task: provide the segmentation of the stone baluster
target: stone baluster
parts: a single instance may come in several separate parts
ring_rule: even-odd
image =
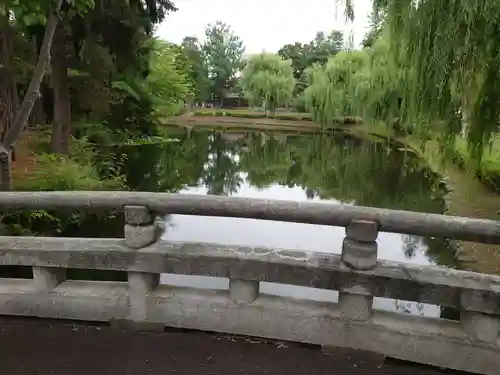
[[[248,304],[254,302],[258,298],[259,292],[259,281],[253,280],[249,280],[229,279],[229,293],[232,300],[237,303]]]
[[[461,298],[461,305],[462,309],[460,315],[460,322],[465,333],[471,338],[491,344],[500,345],[500,316],[477,312],[478,308],[488,303],[480,291],[471,290],[462,293]]]
[[[66,280],[66,268],[40,267],[33,267],[33,276],[35,288],[37,291],[46,292],[50,291]]]
[[[126,206],[124,210],[125,212],[125,219],[126,223],[124,229],[126,245],[131,248],[136,249],[142,248],[152,244],[160,238],[161,233],[161,229],[155,221],[154,215],[144,206]]]
[[[376,222],[360,220],[353,220],[350,225],[346,228],[346,236],[344,239],[342,249],[342,262],[354,270],[369,270],[375,268],[377,261],[377,247],[378,225]],[[342,319],[350,321],[367,321],[372,315],[373,296],[370,290],[363,285],[356,283],[355,276],[339,288],[339,304]]]
[[[144,331],[163,331],[164,327],[162,324],[156,324],[148,321],[148,310],[147,303],[148,295],[156,289],[159,285],[160,275],[156,273],[136,272],[128,271],[129,297],[129,314],[128,321],[133,329]],[[130,248],[139,250],[154,243],[160,238],[161,232],[161,228],[155,221],[154,215],[145,206],[125,206],[125,243]]]

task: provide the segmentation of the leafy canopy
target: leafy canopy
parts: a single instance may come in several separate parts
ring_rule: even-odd
[[[366,85],[367,75],[367,70],[369,66],[369,55],[364,51],[345,51],[338,54],[331,58],[325,66],[315,65],[307,70],[309,85],[305,91],[306,108],[310,111],[315,121],[324,124],[330,124],[336,117],[355,115],[359,113],[358,102],[357,97],[366,95],[365,92],[370,88]]]
[[[276,54],[264,53],[250,57],[243,72],[242,79],[242,84],[245,94],[253,104],[262,105],[267,109],[273,112],[280,105],[288,104],[292,98],[295,82],[291,60],[284,60]]]
[[[237,72],[241,71],[243,55],[245,49],[242,42],[239,37],[235,35],[230,26],[218,20],[214,25],[209,24],[205,31],[206,40],[202,47],[203,59],[207,69],[210,82],[210,95],[212,100],[221,100],[226,92],[233,87]]]
[[[389,52],[392,59],[396,62],[401,73],[401,98],[399,108],[402,122],[413,124],[421,130],[427,130],[430,125],[439,125],[440,129],[448,133],[455,133],[462,128],[463,134],[467,136],[474,156],[478,158],[482,155],[482,148],[497,130],[500,106],[500,36],[500,2],[496,0],[469,1],[461,0],[374,0],[375,11],[383,17],[390,45]]]
[[[158,113],[163,116],[174,115],[178,113],[183,106],[183,104],[191,98],[193,94],[193,83],[189,81],[187,59],[182,47],[156,39],[154,45],[150,60],[150,72],[147,78],[148,89],[152,96],[153,100],[153,104]]]

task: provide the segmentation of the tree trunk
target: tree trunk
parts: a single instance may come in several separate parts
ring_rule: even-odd
[[[16,113],[12,126],[8,131],[4,139],[3,144],[6,149],[10,149],[17,141],[28,121],[35,102],[38,97],[41,83],[45,74],[46,68],[50,60],[50,51],[55,31],[59,18],[58,14],[63,0],[57,0],[53,12],[50,14],[45,31],[43,42],[41,47],[39,57],[29,86],[22,103],[19,109]]]
[[[10,189],[12,186],[11,163],[11,151],[25,127],[28,121],[35,102],[38,97],[39,89],[45,73],[47,65],[50,59],[50,49],[59,17],[59,13],[63,0],[57,0],[55,4],[55,8],[49,16],[39,57],[30,84],[20,107],[16,112],[12,125],[7,131],[3,140],[0,150],[0,188],[6,188]]]
[[[66,31],[64,25],[59,23],[54,36],[54,42],[52,46],[51,73],[52,82],[54,93],[54,116],[52,137],[51,144],[51,151],[55,153],[67,154],[69,150],[69,141],[71,130],[71,103],[69,82],[68,73],[68,67],[66,55],[66,47],[68,39],[66,36]]]
[[[470,122],[470,104],[468,98],[466,94],[464,94],[462,98],[461,108],[461,115],[462,119],[461,124],[461,136],[462,138],[466,138],[468,134],[468,130]]]
[[[12,190],[12,168],[11,151],[6,149],[3,145],[0,144],[0,191],[8,191]]]
[[[42,93],[40,93],[40,95],[36,101],[35,103],[30,117],[29,124],[34,126],[38,125],[42,125],[46,124],[46,115],[44,109],[44,101]]]
[[[41,92],[39,92],[39,96],[34,105],[29,121],[29,125],[43,125],[46,123],[46,119],[43,102],[43,96]],[[33,36],[32,41],[32,46],[33,62],[32,60],[33,65],[37,65],[36,64],[38,53],[38,47],[37,40],[35,36]]]
[[[0,145],[8,131],[12,126],[15,114],[19,106],[19,102],[17,86],[12,69],[11,63],[13,55],[12,41],[14,30],[10,27],[8,16],[9,12],[6,10],[5,15],[0,15]],[[7,150],[4,148],[0,148],[0,190],[10,190],[12,183],[11,170],[12,154],[11,150]]]

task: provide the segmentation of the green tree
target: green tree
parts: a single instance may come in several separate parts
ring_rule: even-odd
[[[351,116],[359,114],[362,108],[359,104],[359,98],[364,97],[370,88],[367,84],[369,61],[369,55],[364,51],[346,51],[338,54],[331,58],[325,66],[315,65],[307,71],[308,78],[310,84],[305,92],[306,107],[311,113],[315,121],[324,124],[330,124],[337,118],[343,116]]]
[[[343,41],[343,32],[334,30],[328,35],[326,35],[322,32],[318,32],[313,40],[306,46],[307,60],[307,65],[310,66],[316,63],[322,64],[322,65],[326,63],[330,57],[342,51],[344,42]]]
[[[304,91],[307,86],[307,79],[305,71],[314,64],[319,64],[324,65],[328,61],[329,57],[336,54],[342,50],[343,46],[343,33],[339,31],[334,30],[327,36],[322,32],[318,32],[313,40],[304,44],[297,42],[283,46],[277,53],[285,60],[291,60],[295,78],[297,82],[295,89],[295,95],[298,95]]]
[[[159,40],[154,40],[155,44],[150,61],[150,72],[147,78],[148,90],[152,94],[154,107],[159,115],[163,116],[176,115],[181,111],[185,103],[189,101],[193,95],[193,86],[189,81],[187,60],[182,47]]]
[[[242,42],[239,37],[235,35],[230,26],[218,20],[214,25],[210,24],[206,27],[205,33],[206,39],[202,47],[203,59],[208,71],[208,77],[210,81],[210,99],[223,105],[223,99],[225,94],[232,89],[235,77],[242,67],[242,60],[245,49]]]
[[[51,46],[59,19],[59,13],[64,0],[58,0],[54,3],[46,1],[38,1],[34,0],[24,3],[20,3],[16,1],[8,1],[3,3],[0,7],[0,24],[2,36],[2,45],[8,48],[2,48],[0,61],[10,61],[11,56],[6,55],[12,51],[9,48],[9,44],[11,28],[11,19],[20,20],[27,22],[31,22],[38,17],[45,21],[44,14],[48,14],[44,36],[37,63],[30,83],[21,105],[19,108],[12,108],[15,103],[11,94],[9,97],[10,103],[6,104],[11,107],[7,110],[12,118],[8,120],[7,126],[3,125],[3,139],[1,139],[0,152],[0,190],[10,190],[12,186],[11,163],[11,159],[12,149],[27,124],[38,95],[41,83],[45,74],[49,59]],[[77,6],[87,6],[86,2],[82,4],[78,3]],[[7,82],[12,88],[13,82]],[[8,91],[2,88],[1,93]]]
[[[462,129],[462,135],[467,136],[474,157],[481,158],[483,148],[497,130],[500,106],[500,59],[498,53],[500,42],[498,31],[500,27],[500,3],[496,0],[488,0],[472,2],[466,1],[424,0],[416,2],[409,0],[375,0],[375,9],[384,12],[390,44],[390,53],[401,69],[404,80],[400,109],[402,122],[415,124],[420,131],[427,131],[431,124],[448,133],[457,133]]]
[[[291,60],[283,60],[279,55],[267,53],[260,53],[262,54],[252,56],[248,61],[242,76],[242,83],[243,89],[250,102],[257,105],[262,105],[273,114],[278,106],[288,104],[292,98],[295,82]]]
[[[367,48],[372,46],[377,38],[379,37],[384,25],[384,18],[385,14],[384,14],[383,10],[378,7],[374,7],[371,12],[369,16],[369,30],[366,34],[362,42],[363,47]]]
[[[208,69],[204,61],[200,44],[197,38],[193,37],[185,37],[182,42],[182,46],[186,55],[189,66],[188,76],[194,87],[194,98],[197,103],[201,103],[205,102],[209,99],[210,91],[209,93],[210,83],[208,76]]]

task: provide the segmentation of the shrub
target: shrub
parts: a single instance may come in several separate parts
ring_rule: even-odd
[[[41,191],[82,190],[118,190],[124,187],[124,179],[117,170],[110,166],[104,178],[100,176],[97,169],[94,164],[97,152],[85,137],[79,139],[71,138],[69,155],[60,155],[43,152],[36,159],[36,165],[31,172],[29,177],[23,180],[22,186],[18,186],[18,190]],[[37,147],[43,150],[45,141],[43,135],[36,142],[38,143]]]
[[[22,190],[37,191],[53,191],[76,190],[114,190],[118,189],[122,186],[121,177],[105,179],[101,179],[95,167],[89,163],[81,163],[69,156],[64,155],[46,154],[42,154],[38,159],[37,168],[33,171],[32,175],[23,182]]]
[[[301,113],[306,112],[306,106],[305,97],[303,93],[300,94],[300,95],[296,97],[292,100],[291,107],[297,112]]]

